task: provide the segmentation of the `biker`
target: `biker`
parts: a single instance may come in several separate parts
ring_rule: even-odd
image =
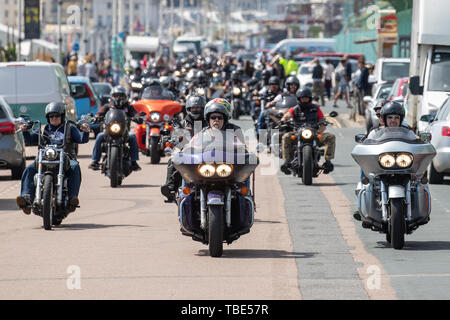
[[[266,102],[266,104],[270,102],[278,96],[282,91],[280,88],[280,81],[278,77],[276,76],[272,76],[269,80],[269,88],[265,91],[264,88],[260,91],[260,95],[262,98],[262,100]],[[260,130],[265,128],[265,114],[264,112],[267,107],[268,106],[264,105],[264,109],[261,109],[261,112],[258,118],[257,132],[259,136],[259,134]]]
[[[68,179],[67,182],[69,201],[69,211],[74,212],[79,203],[78,195],[81,183],[81,173],[78,161],[76,160],[75,143],[81,144],[89,142],[89,134],[90,128],[89,124],[85,123],[80,126],[81,132],[75,125],[70,125],[70,134],[65,146],[65,151],[68,155],[70,159],[70,167],[66,173]],[[65,117],[65,108],[64,104],[57,102],[50,102],[45,109],[45,115],[47,120],[47,124],[44,128],[44,138],[45,144],[51,144],[62,145],[64,141]],[[34,181],[35,174],[37,173],[36,160],[26,168],[23,173],[21,183],[21,195],[16,198],[17,205],[22,209],[25,214],[30,214],[33,201],[35,197],[35,191],[36,187]],[[29,132],[26,123],[20,126],[23,132],[23,136],[27,144],[34,145],[38,143],[39,132]]]
[[[141,122],[135,119],[137,113],[133,106],[128,103],[128,99],[125,88],[121,86],[115,86],[111,93],[112,101],[101,108],[95,116],[97,122],[102,121],[108,111],[113,108],[124,110],[128,118],[128,129],[130,129],[130,121]],[[94,170],[99,170],[100,166],[99,162],[101,157],[102,150],[101,145],[104,140],[104,132],[98,134],[96,140],[93,151],[92,157],[92,161],[88,168]],[[138,171],[142,168],[136,163],[139,159],[138,147],[135,134],[130,132],[128,141],[130,147],[131,169],[134,171]]]
[[[231,73],[231,79],[226,82],[224,90],[225,94],[224,96],[227,98],[231,98],[232,94],[232,89],[233,87],[237,87],[241,88],[243,84],[241,79],[240,78],[239,74],[236,70]]]
[[[191,137],[193,137],[196,125],[200,125],[201,130],[208,125],[204,119],[204,109],[206,102],[203,96],[194,94],[189,96],[188,97],[186,103],[186,116],[180,123],[174,122],[174,132],[172,138],[172,140],[176,142],[175,147],[181,150],[182,146],[189,141]],[[175,198],[175,192],[181,184],[181,176],[172,164],[172,157],[168,161],[166,183],[161,186],[161,193],[168,199],[167,202],[173,202]],[[182,135],[177,134],[181,131]],[[180,142],[180,138],[183,137]]]
[[[326,174],[333,171],[334,167],[331,161],[334,157],[335,149],[335,135],[331,133],[324,133],[326,126],[326,122],[322,112],[317,104],[312,103],[312,95],[311,90],[307,89],[297,90],[298,105],[292,108],[285,114],[281,120],[283,122],[293,118],[295,124],[309,123],[318,126],[317,132],[321,134],[322,136],[318,143],[319,146],[325,146],[325,162],[323,163],[324,173]],[[291,163],[293,155],[293,149],[296,144],[296,140],[292,141],[291,136],[296,134],[296,132],[290,132],[283,135],[282,140],[282,156],[285,161],[281,168],[282,171],[286,174],[291,174]]]

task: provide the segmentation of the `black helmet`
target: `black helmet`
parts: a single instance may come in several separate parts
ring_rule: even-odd
[[[271,76],[268,82],[269,85],[278,85],[279,87],[280,82],[279,78],[277,77],[279,76]]]
[[[297,77],[295,76],[290,76],[286,79],[285,83],[285,87],[289,90],[290,83],[291,84],[295,84],[297,85],[297,89],[299,88],[300,84],[300,83]]]
[[[193,107],[200,107],[204,109],[206,102],[204,98],[204,97],[195,94],[193,95],[189,95],[186,101],[186,106],[185,104],[186,112],[195,120],[201,120],[203,116],[203,110],[196,112],[191,111],[192,106]]]
[[[210,114],[215,113],[222,113],[225,117],[225,122],[226,122],[230,119],[231,115],[231,106],[229,102],[225,99],[221,98],[217,98],[208,102],[205,107],[204,112],[204,117],[208,122]]]
[[[312,100],[312,93],[310,89],[306,88],[305,89],[301,89],[297,90],[296,95],[298,100],[299,99],[305,97],[311,98],[309,99]]]
[[[261,75],[263,80],[267,82],[271,76],[271,72],[269,70],[265,69],[266,70],[263,70]]]
[[[48,122],[49,120],[49,115],[52,114],[58,114],[61,116],[62,120],[63,121],[64,121],[65,115],[65,107],[63,103],[59,102],[52,102],[48,104],[45,109],[45,116],[47,119]]]
[[[405,111],[403,107],[400,103],[391,101],[389,101],[382,107],[381,111],[381,115],[386,126],[387,122],[387,116],[390,115],[399,115],[400,117],[400,123],[402,122],[405,116]]]
[[[115,101],[116,105],[120,107],[121,106],[125,103],[127,99],[127,95],[126,90],[124,87],[119,85],[120,86],[116,86],[112,89],[111,94],[112,99]]]

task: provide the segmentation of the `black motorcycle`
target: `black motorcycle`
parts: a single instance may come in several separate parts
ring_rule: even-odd
[[[229,135],[220,131],[213,133],[214,138],[205,130],[198,139],[194,138],[183,148],[181,152],[174,155],[173,162],[175,167],[180,173],[184,182],[177,195],[179,218],[182,234],[208,245],[210,256],[219,258],[223,252],[223,242],[230,244],[244,234],[248,233],[253,224],[254,216],[254,198],[250,189],[249,177],[254,171],[258,164],[258,158],[253,154],[248,152],[243,144],[235,142],[228,149],[222,141],[234,141],[234,135]]]
[[[63,219],[71,212],[69,204],[67,178],[66,174],[70,167],[70,157],[65,151],[68,135],[64,134],[64,140],[62,145],[50,144],[45,144],[45,139],[49,140],[52,138],[45,135],[45,131],[41,129],[41,121],[29,121],[27,116],[22,116],[23,120],[21,122],[27,125],[27,130],[33,130],[36,124],[38,128],[38,153],[35,160],[38,171],[35,177],[36,192],[35,193],[36,197],[32,209],[35,214],[43,218],[43,226],[45,230],[51,230],[53,225],[60,225]],[[93,122],[88,116],[82,116],[81,121],[77,123],[67,120],[64,122],[64,133],[69,132],[71,124],[78,127],[84,122]]]
[[[114,108],[109,110],[106,114],[103,121],[105,126],[104,135],[104,141],[101,146],[103,155],[101,161],[101,172],[110,178],[110,185],[114,188],[121,185],[124,178],[128,176],[132,172],[130,156],[130,149],[128,143],[129,133],[127,116],[124,110]]]

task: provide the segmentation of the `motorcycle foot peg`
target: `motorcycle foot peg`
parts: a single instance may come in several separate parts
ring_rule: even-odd
[[[362,222],[362,227],[366,229],[371,229],[372,225],[369,223],[365,221]]]

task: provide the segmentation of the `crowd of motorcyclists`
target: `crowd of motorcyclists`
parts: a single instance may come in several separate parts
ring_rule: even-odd
[[[185,172],[182,165],[173,158],[200,136],[206,134],[216,136],[217,131],[233,131],[235,136],[231,143],[238,141],[245,145],[245,139],[240,128],[231,123],[242,115],[248,115],[252,117],[259,144],[284,160],[280,168],[283,173],[298,175],[307,186],[321,173],[328,174],[334,170],[333,162],[337,138],[331,133],[325,132],[328,122],[311,90],[302,88],[297,76],[284,76],[283,68],[289,63],[280,64],[280,59],[269,59],[262,55],[253,64],[248,60],[244,61],[233,55],[220,56],[211,52],[204,56],[194,54],[178,58],[171,66],[164,66],[140,62],[136,68],[127,70],[124,86],[118,85],[113,88],[110,102],[86,123],[71,123],[69,133],[65,132],[64,104],[50,103],[46,109],[47,124],[44,129],[44,141],[50,145],[63,145],[69,160],[63,174],[67,179],[67,212],[73,212],[79,204],[78,193],[81,182],[81,173],[74,149],[74,144],[88,142],[89,123],[105,123],[104,132],[97,135],[89,169],[100,170],[110,178],[113,187],[121,184],[123,178],[132,172],[140,170],[138,138],[131,130],[131,120],[139,125],[145,121],[161,124],[161,129],[168,132],[169,138],[162,143],[160,151],[172,154],[168,161],[166,182],[161,187],[161,192],[168,202],[176,202],[184,210],[193,210],[194,206],[184,209],[182,200],[199,188],[201,201],[197,209],[201,216],[202,229],[209,230],[203,224],[210,191],[203,180],[194,175],[227,177],[231,167],[213,168],[201,166],[195,174]],[[38,158],[23,173],[21,194],[17,199],[17,205],[28,215],[33,210],[39,213],[43,203],[35,201],[36,186],[34,175],[43,174]],[[384,127],[400,126],[404,116],[400,107],[392,103],[380,103],[375,110],[380,116],[380,127],[369,133],[366,139],[371,139]],[[250,171],[240,179],[230,180],[219,199],[225,204],[224,212],[229,213],[228,227],[234,223],[232,209],[236,204],[227,204],[227,192],[237,192],[253,206],[248,197],[252,191],[239,191],[250,187]],[[164,119],[153,112],[143,112],[138,102],[151,99],[173,101],[181,105],[180,112]],[[182,232],[205,243],[216,242],[215,247],[209,247],[217,256],[221,256],[221,248],[217,248],[217,241],[206,235],[199,236],[200,228],[184,223],[181,216]],[[24,123],[21,128],[26,139],[35,141],[40,133],[30,127],[30,123]],[[226,240],[230,242],[240,235],[247,232],[248,224],[244,223],[246,227],[228,235]],[[354,218],[361,221],[361,215],[358,211]],[[215,213],[211,208],[211,220]],[[157,152],[152,148],[149,153]],[[216,187],[217,182],[210,184]]]

